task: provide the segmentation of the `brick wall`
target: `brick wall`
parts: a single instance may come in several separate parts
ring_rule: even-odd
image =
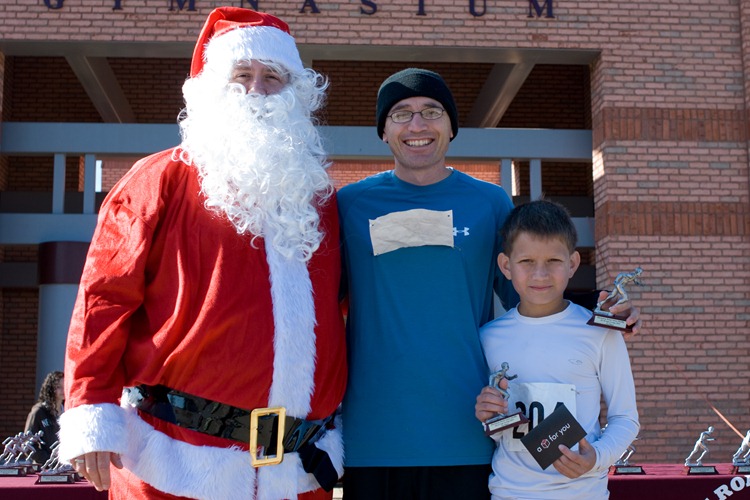
[[[6,64],[11,66],[15,76],[9,81],[13,98],[12,103],[5,103],[8,107],[4,121],[57,122],[55,121],[76,122],[97,122],[102,120],[72,70],[63,57],[7,57]],[[29,79],[24,75],[33,75]]]
[[[96,159],[101,159],[103,163],[102,168],[102,191],[108,192],[120,178],[126,174],[133,165],[139,158],[128,158],[118,157],[114,158],[106,157]]]
[[[3,401],[0,423],[0,435],[5,436],[12,435],[22,430],[27,414],[36,399],[35,387],[37,334],[38,290],[5,288],[0,290],[0,365],[0,377],[3,381],[0,391],[0,401]],[[37,258],[36,247],[16,245],[3,247],[1,262],[35,262]]]
[[[590,95],[588,66],[536,65],[498,124],[498,128],[540,128],[563,129],[590,129],[590,107],[586,105],[588,96]]]
[[[542,162],[542,191],[545,196],[592,196],[593,187],[592,178],[592,168],[590,163],[566,163],[549,161],[551,162]],[[528,161],[517,161],[513,163],[514,169],[514,194],[525,196],[530,195],[530,170]]]
[[[5,55],[0,51],[0,122],[1,124],[6,101],[5,84],[6,73]],[[0,287],[0,350],[5,340],[5,336],[2,328],[5,323],[5,309],[4,305],[5,299],[5,290]],[[7,157],[0,155],[0,191],[7,189],[8,165]],[[5,248],[0,245],[0,264],[5,262]],[[2,432],[0,435],[4,436],[11,435],[8,432]]]
[[[38,298],[38,290],[31,289],[0,288],[0,361],[0,379],[4,380],[0,388],[0,401],[3,401],[0,422],[0,435],[6,437],[22,430],[27,414],[37,397],[35,385],[36,365]],[[37,262],[37,246],[11,245],[2,247],[0,262]]]
[[[0,397],[3,402],[2,415],[0,419],[0,435],[5,436],[14,435],[22,429],[27,415],[37,396],[35,386],[36,362],[38,298],[38,290],[24,289],[3,289],[0,295],[2,299],[3,321],[0,327],[0,373],[3,383],[0,387]]]
[[[189,76],[190,64],[190,59],[180,59],[110,58],[108,61],[135,115],[137,123],[176,123],[178,114],[184,106],[181,89],[185,79]]]
[[[738,44],[730,25],[737,26],[737,17],[718,16],[729,11],[712,5],[704,20],[695,24],[693,37],[679,25],[681,16],[661,18],[664,24],[649,25],[653,32],[672,26],[657,43],[643,30],[623,30],[617,37],[628,45],[606,49],[592,67],[592,118],[594,137],[594,186],[597,244],[597,274],[600,285],[611,283],[617,272],[643,266],[646,286],[633,291],[634,300],[642,305],[647,334],[629,342],[633,370],[635,374],[642,428],[638,457],[643,461],[682,461],[701,430],[712,424],[717,428],[717,442],[711,448],[710,462],[727,462],[741,440],[721,418],[725,418],[742,432],[749,426],[747,394],[738,394],[734,380],[748,377],[748,287],[750,283],[748,196],[747,117],[742,91],[747,73],[738,58],[731,55]]]
[[[392,73],[413,65],[438,72],[442,75],[454,94],[459,115],[459,122],[465,120],[492,66],[487,64],[435,63],[371,62],[365,64],[355,61],[324,61],[314,61],[313,68],[330,78],[330,84],[327,101],[327,111],[322,117],[323,122],[329,125],[373,126],[375,120],[375,106],[379,85]]]
[[[6,58],[4,54],[0,51],[0,123],[5,120],[5,111],[9,105],[11,93],[5,83],[6,79],[10,77],[10,72],[5,64]],[[9,169],[7,156],[0,156],[0,191],[7,189],[8,171]]]
[[[54,157],[41,157],[12,156],[5,157],[9,166],[6,184],[6,191],[21,191],[52,192],[54,166]],[[67,191],[78,191],[80,171],[79,157],[69,155],[66,159],[65,176],[65,187]]]
[[[367,177],[386,170],[393,170],[393,161],[334,161],[329,169],[329,173],[334,180],[335,186],[339,188]],[[453,161],[448,163],[455,169],[466,173],[484,181],[499,184],[501,173],[501,169],[499,165],[488,163],[465,162],[459,161]]]

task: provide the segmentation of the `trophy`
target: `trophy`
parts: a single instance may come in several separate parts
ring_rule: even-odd
[[[515,427],[529,421],[520,411],[512,414],[499,414],[487,420],[483,423],[485,434],[489,436],[502,431],[508,428]],[[509,365],[506,361],[501,364],[501,370],[492,373],[489,378],[489,385],[494,388],[500,391],[507,401],[509,395],[508,391],[499,387],[499,384],[502,379],[511,380],[516,379],[518,375],[508,376]]]
[[[632,332],[632,327],[628,326],[626,322],[627,316],[613,314],[607,310],[602,309],[605,303],[615,299],[615,303],[611,305],[608,309],[616,305],[619,305],[629,301],[629,298],[625,286],[631,283],[641,286],[642,282],[638,279],[643,271],[641,267],[636,267],[634,271],[629,273],[619,273],[614,282],[614,288],[603,301],[598,302],[592,317],[586,324],[628,332]]]
[[[24,462],[28,464],[29,472],[38,472],[41,466],[33,461],[32,456],[39,449],[41,445],[45,444],[42,438],[44,431],[40,430],[33,434],[30,431],[26,431],[25,436],[25,440],[21,447],[25,455]]]
[[[0,457],[0,476],[23,476],[36,471],[36,466],[30,458],[32,454],[36,451],[35,446],[37,443],[41,443],[41,435],[43,431],[33,434],[29,430],[7,438],[3,442],[4,446],[4,450]]]
[[[72,466],[68,464],[61,464],[59,461],[59,441],[52,446],[50,458],[42,465],[37,482],[41,484],[48,483],[74,483],[82,478],[77,473]]]
[[[629,460],[636,450],[635,446],[631,443],[614,464],[614,472],[616,475],[627,474],[645,474],[641,466],[630,464]],[[634,441],[640,440],[637,436]]]
[[[0,456],[0,476],[25,476],[27,473],[27,467],[18,463],[18,459],[22,454],[22,449],[20,445],[24,435],[20,433],[15,436],[8,437],[3,441],[4,449],[3,453]]]
[[[685,466],[688,467],[688,474],[706,475],[709,474],[717,474],[717,469],[713,466],[703,465],[702,459],[710,452],[706,443],[716,440],[710,436],[714,430],[714,426],[709,426],[706,431],[703,431],[700,435],[699,439],[695,442],[694,448],[685,460]]]
[[[745,475],[750,474],[750,430],[748,430],[738,449],[732,457],[733,470],[733,474],[740,474]]]

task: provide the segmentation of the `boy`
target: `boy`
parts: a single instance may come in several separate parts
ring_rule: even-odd
[[[498,266],[520,295],[520,305],[480,329],[480,337],[490,370],[494,372],[505,362],[509,363],[517,377],[508,385],[509,401],[504,401],[500,391],[486,386],[477,398],[475,415],[482,422],[497,414],[523,410],[532,425],[536,425],[562,401],[588,434],[577,444],[577,452],[560,444],[563,455],[545,470],[538,465],[520,441],[529,429],[524,425],[492,435],[497,442],[492,462],[493,472],[488,483],[493,500],[514,499],[608,498],[607,483],[608,469],[635,438],[639,429],[634,386],[627,350],[621,333],[585,324],[591,315],[590,311],[563,299],[563,293],[580,263],[580,255],[575,249],[577,238],[574,226],[566,210],[551,201],[539,200],[514,208],[500,231],[505,248],[498,258]],[[602,396],[608,408],[606,431],[599,422],[600,402]]]

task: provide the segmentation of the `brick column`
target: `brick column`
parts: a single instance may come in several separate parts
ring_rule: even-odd
[[[705,425],[715,425],[725,438],[712,446],[711,461],[726,461],[741,440],[722,420],[715,410],[744,431],[750,399],[746,391],[737,390],[744,382],[750,351],[747,335],[750,325],[750,224],[748,149],[747,141],[748,85],[747,55],[743,59],[745,106],[736,106],[737,98],[697,105],[693,96],[678,97],[669,86],[680,87],[680,71],[658,73],[658,83],[648,82],[642,57],[636,52],[630,55],[616,54],[605,50],[592,67],[592,110],[594,190],[596,215],[597,279],[599,287],[610,287],[616,273],[643,266],[645,287],[631,287],[634,303],[641,308],[647,334],[628,342],[637,388],[642,428],[636,462],[683,460]],[[719,80],[736,69],[712,61],[707,70],[703,92],[710,93],[714,74]],[[643,82],[645,98],[632,99],[639,77]],[[748,20],[750,0],[742,0],[743,20]],[[719,82],[716,89],[726,89],[732,86]],[[747,32],[747,22],[743,22],[743,34]],[[622,92],[627,81],[629,94]]]
[[[740,0],[739,10],[740,28],[742,48],[742,68],[744,88],[744,95],[745,107],[744,111],[746,136],[750,138],[750,0]]]

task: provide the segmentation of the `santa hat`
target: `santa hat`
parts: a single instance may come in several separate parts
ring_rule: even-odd
[[[237,61],[252,60],[270,61],[281,65],[292,73],[300,73],[304,68],[297,47],[286,23],[272,15],[236,7],[220,7],[210,13],[200,34],[194,50],[191,67],[191,77],[197,76],[206,66],[228,71]]]

